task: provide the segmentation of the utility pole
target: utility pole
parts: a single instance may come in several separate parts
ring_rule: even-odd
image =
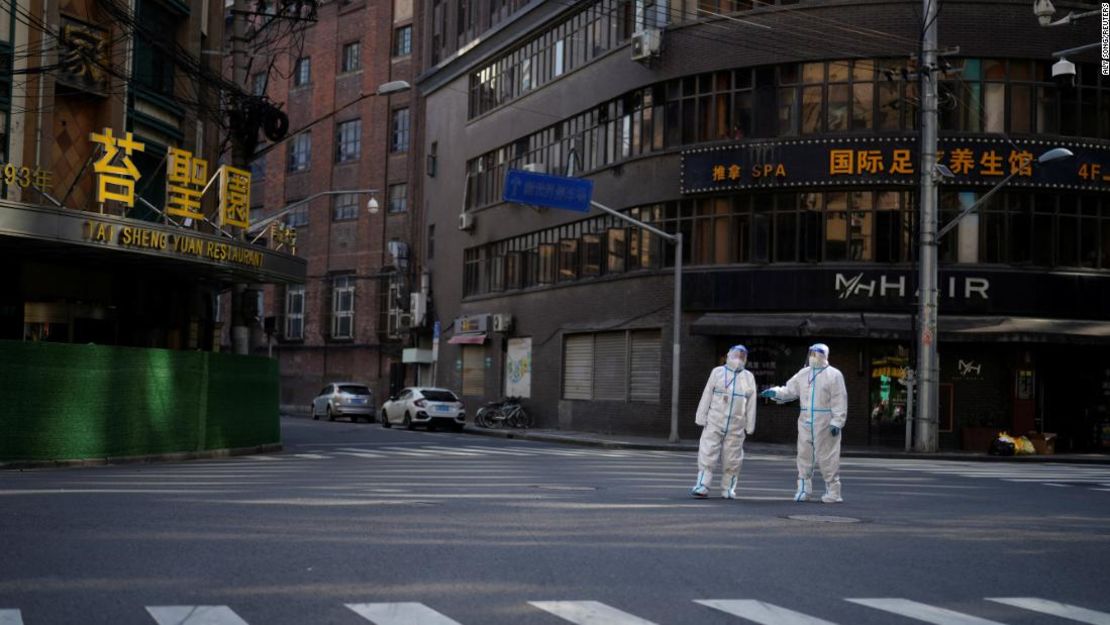
[[[918,383],[914,449],[919,452],[937,452],[939,382],[939,368],[937,350],[938,328],[938,289],[937,190],[934,172],[937,148],[937,85],[934,73],[937,63],[937,20],[939,0],[923,0],[923,12],[924,26],[919,73],[921,97],[920,122],[921,126],[920,173],[919,277],[918,286]]]
[[[249,9],[247,0],[234,0],[232,8],[231,33],[232,81],[237,88],[245,90],[249,58],[247,50],[247,13]],[[250,342],[250,327],[247,312],[253,311],[257,297],[255,292],[249,291],[246,284],[236,283],[232,291],[231,329],[232,353],[243,355],[249,354]],[[240,138],[243,134],[235,128],[229,128],[231,140],[231,161],[233,166],[243,169],[249,168],[252,146],[244,143]],[[238,98],[232,98],[231,107],[236,106]]]

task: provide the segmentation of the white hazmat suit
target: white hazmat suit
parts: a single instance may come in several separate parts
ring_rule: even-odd
[[[826,503],[838,503],[843,502],[839,472],[841,440],[840,433],[846,421],[847,405],[847,393],[842,372],[828,364],[829,347],[821,343],[811,346],[809,353],[809,365],[803,368],[784,385],[766,390],[759,394],[780,403],[800,400],[797,447],[798,486],[793,500],[806,501],[812,492],[812,478],[815,464],[819,467],[827,490],[820,500]]]
[[[730,348],[725,365],[716,367],[711,371],[696,412],[695,422],[703,427],[699,446],[697,482],[691,491],[692,495],[699,498],[707,497],[713,474],[719,462],[722,468],[721,488],[723,498],[734,499],[739,473],[743,459],[743,445],[746,435],[752,434],[755,428],[757,403],[756,398],[757,388],[754,377],[745,367],[747,358],[747,349],[740,344]]]

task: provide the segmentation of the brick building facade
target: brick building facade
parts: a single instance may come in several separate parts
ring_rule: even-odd
[[[388,394],[391,385],[414,381],[415,373],[405,371],[400,360],[407,335],[396,324],[399,311],[407,311],[410,292],[419,285],[416,251],[419,246],[418,221],[412,202],[417,170],[412,164],[417,117],[414,113],[415,92],[403,89],[377,96],[383,84],[413,81],[420,60],[413,33],[420,6],[410,0],[372,1],[342,1],[320,3],[315,21],[281,42],[254,50],[249,74],[253,86],[289,113],[290,135],[277,144],[261,144],[251,168],[255,175],[252,199],[256,221],[279,214],[281,221],[297,230],[296,254],[308,261],[308,278],[304,285],[266,290],[260,319],[270,318],[271,337],[255,336],[254,352],[272,351],[281,365],[283,410],[304,411],[320,387],[329,381],[354,381],[368,384],[380,399]]]

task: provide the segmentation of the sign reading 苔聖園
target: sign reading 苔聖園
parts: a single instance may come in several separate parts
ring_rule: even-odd
[[[681,189],[683,193],[700,193],[721,190],[869,184],[918,185],[920,176],[917,138],[912,136],[893,136],[745,142],[689,149],[682,152]],[[943,179],[943,184],[993,186],[1014,173],[1008,184],[1017,187],[1101,191],[1110,191],[1110,145],[1091,141],[1005,140],[1000,137],[940,137],[937,162],[947,167],[955,177]],[[1058,163],[1036,164],[1036,158],[1054,147],[1064,147],[1074,152],[1074,157]]]

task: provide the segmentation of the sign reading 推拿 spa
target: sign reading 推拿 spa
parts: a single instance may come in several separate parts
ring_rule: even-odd
[[[920,178],[917,138],[912,136],[868,137],[851,137],[742,142],[703,147],[682,151],[681,189],[683,193],[700,193],[720,190],[873,184],[918,185]],[[1088,141],[1008,140],[995,137],[960,136],[939,138],[937,162],[951,171],[953,177],[943,179],[945,185],[993,186],[1012,175],[1008,183],[1012,186],[1067,190],[1110,191],[1110,146]],[[1054,163],[1038,164],[1035,159],[1054,147],[1064,147],[1074,152],[1074,158]]]

